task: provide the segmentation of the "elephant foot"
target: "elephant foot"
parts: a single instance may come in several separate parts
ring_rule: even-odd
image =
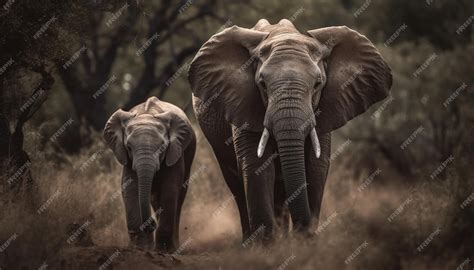
[[[315,231],[311,229],[313,228],[310,226],[311,227],[302,228],[298,228],[294,230],[294,233],[296,237],[300,237],[301,239],[305,239],[311,241],[317,238],[317,235]]]
[[[172,253],[176,251],[178,249],[171,243],[162,242],[160,243],[156,243],[155,250],[164,253]]]
[[[249,237],[245,238],[243,238],[242,243],[242,247],[246,248],[252,246],[260,246],[264,247],[269,246],[273,243],[274,243],[276,235],[275,234],[275,230],[274,225],[272,222],[268,222],[267,225],[262,224],[260,226],[253,230],[253,234],[252,232]]]
[[[174,238],[172,233],[165,235],[157,233],[156,241],[155,245],[155,249],[158,251],[166,253],[172,253],[178,250],[178,240]]]
[[[139,233],[133,232],[129,232],[130,242],[131,245],[138,248],[148,249],[152,249],[153,247],[153,232],[137,232]]]

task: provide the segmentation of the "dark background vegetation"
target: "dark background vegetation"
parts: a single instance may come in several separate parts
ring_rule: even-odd
[[[456,268],[468,259],[474,260],[474,202],[460,207],[474,192],[473,176],[474,68],[473,18],[474,4],[469,0],[387,0],[219,1],[215,0],[189,1],[163,0],[159,1],[121,0],[53,1],[1,0],[0,5],[0,68],[0,110],[0,245],[11,242],[0,254],[0,269],[36,269],[44,265],[51,268],[96,268],[118,248],[122,251],[113,264],[153,268],[168,267],[229,269],[276,268],[287,260],[289,269],[339,268],[384,269],[437,269]],[[189,243],[181,254],[165,256],[127,249],[127,236],[121,199],[110,199],[120,188],[120,169],[111,153],[103,144],[100,133],[108,117],[118,108],[128,109],[153,95],[178,105],[193,119],[190,90],[186,78],[188,64],[201,45],[213,34],[232,25],[251,28],[260,17],[276,23],[283,18],[292,19],[300,32],[327,26],[346,25],[367,36],[378,48],[391,67],[394,76],[391,99],[377,117],[371,117],[381,103],[333,134],[333,157],[320,221],[330,220],[326,229],[314,239],[280,239],[273,247],[244,250],[237,247],[240,234],[235,206],[227,203],[229,194],[208,144],[198,130],[199,148],[193,169],[195,175],[184,207],[181,242]],[[74,244],[65,243],[72,232],[87,221],[91,224]],[[420,253],[416,248],[438,228],[442,231]],[[365,240],[369,244],[348,266],[344,262]],[[376,170],[380,170],[368,187],[360,191],[359,186]],[[386,219],[402,205],[406,205],[392,223]],[[414,73],[431,57],[432,61],[416,77]],[[417,134],[407,147],[400,147],[412,134]],[[460,88],[455,99],[445,106],[445,101]],[[433,172],[444,163],[447,167],[433,177]],[[39,215],[37,210],[49,200],[47,209]],[[49,25],[38,37],[34,36],[45,23]],[[402,29],[393,42],[387,42],[398,29]],[[140,54],[136,54],[148,40],[150,45]],[[219,206],[225,210],[219,215],[212,215]],[[77,60],[63,68],[75,53]],[[471,260],[466,267],[474,267]]]

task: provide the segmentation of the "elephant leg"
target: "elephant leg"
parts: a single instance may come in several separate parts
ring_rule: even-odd
[[[265,243],[272,239],[275,231],[276,223],[274,213],[274,184],[275,172],[274,161],[277,157],[276,146],[269,142],[264,155],[260,158],[257,157],[257,150],[260,137],[259,134],[235,128],[233,130],[234,146],[236,151],[239,167],[243,176],[246,189],[247,205],[249,213],[250,229],[250,237],[244,243],[245,247],[251,239],[263,239]]]
[[[178,193],[175,218],[173,230],[173,237],[172,242],[175,243],[175,247],[173,247],[169,250],[176,250],[177,247],[178,249],[179,241],[180,221],[182,208],[185,198],[187,191],[188,186],[183,184],[190,178],[191,165],[194,159],[196,144],[195,140],[188,147],[185,151],[184,156],[181,160],[183,161],[183,165],[178,165],[179,172],[176,172],[172,175],[177,178],[171,177],[174,179],[179,179],[178,184],[180,185],[176,189]],[[169,188],[175,187],[170,182],[171,187]],[[179,173],[182,169],[184,174]],[[158,242],[158,234],[157,236],[157,244]]]
[[[140,213],[138,193],[138,178],[135,172],[128,167],[124,166],[123,170],[122,179],[122,196],[124,203],[125,208],[128,231],[130,239],[131,245],[139,247],[147,248],[152,246],[153,242],[153,234],[151,233],[143,232],[140,228],[142,224]]]
[[[180,187],[180,192],[177,209],[177,232],[179,237],[179,229],[181,214],[182,206],[183,206],[188,187],[189,183],[185,184],[190,178],[191,176],[191,168],[194,160],[197,144],[196,140],[193,140],[184,152],[183,156],[184,158],[184,176],[179,183]]]
[[[250,228],[244,184],[243,179],[239,171],[232,138],[232,132],[230,127],[224,120],[224,118],[219,116],[217,113],[210,113],[199,118],[199,122],[204,134],[211,145],[222,172],[225,181],[235,199],[238,208],[240,219],[243,240],[247,239],[250,235]]]
[[[314,229],[318,225],[324,189],[328,173],[330,163],[331,147],[331,133],[325,133],[323,134],[319,134],[319,138],[321,149],[321,155],[319,159],[315,157],[311,141],[308,137],[305,143],[305,165],[308,185],[307,187],[309,204],[312,217],[312,222]]]
[[[182,186],[184,182],[185,170],[184,158],[181,156],[180,160],[170,167],[162,168],[157,174],[157,180],[160,200],[158,205],[155,206],[156,209],[160,209],[158,228],[155,235],[156,249],[157,249],[167,252],[173,252],[179,247],[179,217],[182,204],[184,198]]]
[[[250,235],[250,230],[249,217],[247,209],[247,204],[245,192],[244,183],[242,178],[239,173],[235,156],[232,156],[231,158],[225,161],[219,161],[220,168],[228,186],[235,199],[238,209],[240,217],[240,221],[242,230],[242,234],[243,240],[247,239]],[[235,163],[228,161],[232,159]]]

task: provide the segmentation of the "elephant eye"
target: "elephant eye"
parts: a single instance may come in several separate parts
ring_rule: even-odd
[[[270,52],[271,48],[271,46],[267,45],[268,46],[263,46],[258,52],[258,57],[267,57]]]
[[[322,83],[322,79],[321,75],[319,76],[318,76],[315,82],[314,89],[317,89],[320,85]]]

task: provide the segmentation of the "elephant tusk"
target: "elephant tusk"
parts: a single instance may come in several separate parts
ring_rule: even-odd
[[[259,158],[263,156],[264,151],[269,138],[269,132],[266,127],[263,132],[258,146],[257,155]]]
[[[318,137],[315,128],[313,128],[313,130],[311,132],[311,139],[314,151],[315,151],[316,158],[319,158],[321,154],[321,149]]]

